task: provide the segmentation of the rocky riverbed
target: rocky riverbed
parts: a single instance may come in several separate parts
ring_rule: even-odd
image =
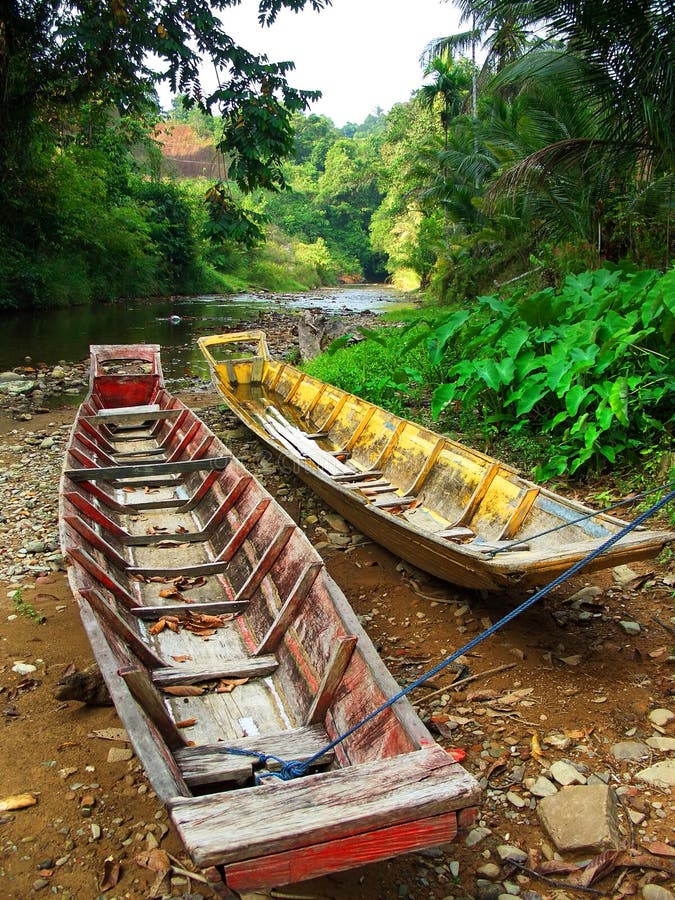
[[[668,558],[574,580],[465,657],[467,672],[443,674],[413,694],[413,703],[444,746],[459,754],[484,787],[484,799],[475,826],[458,841],[438,849],[259,895],[263,896],[379,900],[441,898],[551,900],[588,896],[673,900],[675,869],[675,683],[672,561]],[[4,733],[0,748],[0,803],[21,794],[32,798],[30,806],[0,811],[0,896],[18,900],[37,894],[73,898],[209,897],[209,890],[192,869],[125,738],[113,709],[56,700],[52,691],[69,665],[84,667],[92,661],[67,584],[56,540],[58,475],[73,408],[45,408],[35,402],[29,407],[0,410],[0,505],[3,539],[0,545],[0,703]],[[398,682],[405,685],[498,618],[522,596],[479,596],[431,579],[356,534],[260,447],[204,386],[183,396],[260,477],[318,547]],[[84,365],[66,367],[62,390],[81,389],[87,378]]]

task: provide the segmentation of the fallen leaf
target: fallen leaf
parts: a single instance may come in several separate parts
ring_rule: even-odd
[[[44,869],[39,869],[38,872],[39,875],[44,878],[50,878],[53,874],[56,868],[48,868]]]
[[[205,688],[197,685],[179,685],[175,686],[162,687],[162,691],[173,696],[185,697],[192,696],[199,696],[205,692]]]
[[[25,793],[24,794],[12,795],[0,800],[0,812],[12,811],[27,808],[36,804],[37,804],[37,799],[33,794]]]
[[[159,488],[154,488],[147,486],[146,485],[143,489],[145,494],[147,494],[159,492]]]
[[[104,868],[103,879],[99,889],[101,892],[105,892],[111,889],[117,885],[120,877],[121,867],[119,863],[110,858],[107,858],[104,863]]]
[[[79,746],[79,742],[67,741],[60,744],[57,748],[60,752],[61,750],[74,748]]]
[[[175,533],[182,534],[189,533],[189,529],[188,529],[181,525],[179,525],[174,529]]]
[[[675,847],[671,846],[671,845],[661,841],[654,841],[644,845],[644,848],[650,853],[654,855],[671,857],[675,857]]]
[[[162,618],[148,629],[151,635],[156,635],[162,632],[167,626],[167,622],[165,618]]]
[[[569,884],[582,887],[590,887],[593,882],[605,876],[610,873],[620,864],[618,861],[622,855],[623,851],[617,850],[607,850],[590,860],[587,866],[581,871],[573,873],[568,880]]]
[[[541,759],[543,756],[542,748],[541,747],[538,734],[536,732],[532,734],[531,741],[531,755],[537,760]]]
[[[197,722],[197,718],[192,718],[176,722],[176,728],[188,728],[194,726]]]
[[[171,863],[168,854],[163,850],[156,848],[151,850],[142,852],[138,854],[134,857],[134,861],[137,865],[155,872],[164,872],[171,868]]]
[[[126,486],[122,488],[122,491],[128,493],[135,493],[136,489],[132,487]]]
[[[178,599],[182,599],[181,593],[175,587],[164,589],[159,591],[159,597],[166,598]]]
[[[249,678],[240,678],[238,679],[220,679],[216,688],[216,693],[229,693],[236,687],[245,684],[249,681]]]
[[[171,658],[175,661],[179,663],[182,663],[188,661],[192,661],[193,657],[189,655],[181,655],[177,656],[172,656]]]
[[[664,655],[668,652],[668,647],[663,646],[649,652],[648,654],[650,658],[657,658]]]
[[[545,875],[564,874],[569,874],[579,869],[579,864],[572,862],[567,862],[563,860],[556,860],[554,859],[545,861],[536,866],[535,871],[539,874]]]

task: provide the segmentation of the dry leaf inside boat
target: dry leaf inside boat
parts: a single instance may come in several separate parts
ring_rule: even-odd
[[[182,596],[180,592],[176,587],[171,588],[163,589],[159,591],[159,597],[170,599],[182,599]]]
[[[176,728],[188,728],[194,726],[197,722],[197,718],[190,718],[176,722]]]
[[[175,661],[179,663],[190,661],[194,658],[193,657],[189,655],[179,655],[177,656],[172,656],[171,658]]]
[[[241,678],[239,679],[221,679],[218,683],[216,689],[216,693],[228,693],[233,691],[235,687],[245,684],[249,681],[249,678]]]

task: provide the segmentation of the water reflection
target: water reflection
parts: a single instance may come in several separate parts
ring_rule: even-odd
[[[301,294],[243,294],[232,296],[213,295],[157,300],[133,300],[98,306],[4,315],[0,319],[0,371],[22,365],[27,355],[36,363],[43,362],[51,365],[63,360],[70,363],[85,360],[91,343],[159,343],[163,349],[163,367],[168,378],[208,377],[206,363],[196,346],[196,338],[202,334],[220,332],[255,323],[260,313],[273,309],[280,312],[297,313],[306,308],[318,307],[332,314],[345,310],[383,312],[406,297],[388,287],[360,285],[318,290]]]

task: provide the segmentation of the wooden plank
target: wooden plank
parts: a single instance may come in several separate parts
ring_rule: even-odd
[[[282,784],[265,784],[222,796],[179,798],[169,804],[170,814],[181,838],[196,864],[200,866],[225,864],[334,840],[441,814],[471,804],[476,798],[478,790],[475,781],[438,746],[431,748],[309,776]]]
[[[263,764],[255,758],[246,759],[227,752],[228,748],[249,750],[278,757],[282,759],[303,761],[312,757],[329,743],[329,738],[324,728],[319,725],[301,727],[270,735],[259,735],[230,740],[223,744],[210,744],[180,749],[175,754],[175,758],[187,783],[192,785],[212,783],[222,781],[222,773],[229,773],[230,767],[241,766],[242,762],[251,770],[259,767]],[[281,765],[274,760],[268,760],[264,767],[271,771],[277,771]],[[334,751],[330,752],[320,759],[323,766],[329,764],[334,759]]]
[[[133,425],[139,422],[148,422],[172,418],[180,414],[181,409],[149,410],[145,411],[142,407],[137,408],[131,407],[127,408],[111,409],[102,409],[95,415],[87,418],[93,425],[104,424],[112,424],[120,426],[129,425]]]
[[[297,528],[292,522],[281,529],[262,555],[244,584],[237,593],[236,597],[237,601],[249,600],[253,595],[269,572],[290,540]]]
[[[106,558],[120,569],[125,570],[129,564],[128,560],[120,554],[106,541],[84,522],[79,517],[74,515],[64,514],[61,520],[65,522],[83,538],[87,545],[100,551]]]
[[[128,688],[117,673],[119,662],[108,638],[105,632],[105,627],[86,601],[80,604],[80,615],[97,662],[109,689],[117,711],[130,738],[136,754],[147,772],[152,773],[152,785],[161,802],[165,803],[179,795],[189,796],[189,791],[171,754],[148,725],[148,721],[130,695]]]
[[[256,505],[238,525],[236,530],[224,548],[218,555],[216,559],[220,562],[227,562],[231,561],[248,537],[248,536],[272,502],[272,498],[268,496],[259,501]]]
[[[326,390],[328,386],[326,383],[321,383],[315,395],[312,399],[306,410],[302,414],[302,418],[309,419],[316,406]]]
[[[507,521],[499,535],[498,540],[503,541],[512,540],[520,528],[535,502],[540,492],[540,488],[529,488],[522,496],[516,508]]]
[[[165,576],[169,578],[180,576],[205,576],[223,573],[227,568],[227,563],[219,560],[212,561],[214,562],[171,567],[167,566],[157,568],[147,567],[138,567],[130,566],[127,571],[130,574],[142,575],[146,577],[161,576]]]
[[[188,612],[201,613],[212,615],[218,615],[226,613],[233,613],[237,614],[245,610],[248,605],[248,601],[207,601],[205,602],[179,603],[153,606],[145,605],[139,605],[130,610],[135,617],[145,621],[156,620],[168,615],[181,615]]]
[[[305,725],[311,725],[323,722],[330,707],[350,661],[358,640],[357,636],[347,635],[339,637],[328,662],[314,699],[305,719]]]
[[[125,644],[129,646],[142,663],[152,669],[167,665],[141,638],[124,620],[114,608],[104,601],[95,590],[82,588],[77,592],[84,597],[97,614],[120,639]]]
[[[289,392],[284,398],[284,403],[289,404],[303,382],[307,376],[306,377],[306,373],[300,373],[296,379]]]
[[[458,526],[463,525],[469,525],[483,500],[494,479],[501,469],[500,463],[493,463],[487,468],[483,477],[476,487],[465,509],[454,524]]]
[[[371,505],[376,508],[380,509],[384,509],[401,506],[408,506],[417,499],[413,496],[402,496],[393,498],[374,500]]]
[[[184,502],[180,509],[181,512],[191,511],[204,499],[219,476],[220,471],[210,471],[206,477],[195,491],[190,499]]]
[[[344,838],[331,840],[294,850],[264,856],[231,864],[226,867],[226,882],[236,891],[270,888],[280,884],[291,884],[351,868],[360,866],[450,842],[457,837],[457,813],[453,811],[397,825],[386,827]]]
[[[128,532],[107,516],[98,508],[85,497],[76,491],[64,491],[63,496],[66,500],[80,512],[85,514],[94,522],[115,536],[118,540],[123,540],[129,537]]]
[[[373,466],[375,468],[381,468],[389,458],[393,452],[403,431],[408,423],[404,420],[399,420],[388,441]]]
[[[195,419],[182,437],[175,446],[170,447],[171,452],[167,459],[168,462],[174,462],[178,460],[181,455],[189,445],[202,426],[202,423],[197,419]]]
[[[94,440],[102,446],[103,450],[110,454],[114,453],[114,445],[103,436],[100,431],[91,424],[85,417],[78,418],[78,428],[89,435]]]
[[[209,470],[224,470],[232,457],[227,455],[226,457],[213,457],[203,460],[191,460],[168,463],[159,463],[122,466],[102,467],[83,469],[66,470],[65,475],[75,481],[85,480],[121,480],[127,478],[138,478],[160,476],[171,474],[182,474],[190,472]]]
[[[99,445],[82,433],[75,433],[74,439],[97,458],[108,465],[113,465],[114,463],[113,457],[104,451]]]
[[[152,672],[151,676],[153,683],[159,687],[197,684],[201,682],[217,680],[223,678],[253,678],[266,676],[275,671],[279,664],[275,656],[267,655],[263,657],[226,660],[208,667],[192,668],[186,666],[172,667],[165,667]]]
[[[145,669],[140,664],[135,666],[129,666],[119,669],[118,673],[124,680],[130,692],[145,714],[155,727],[167,745],[172,750],[186,745],[186,738],[177,726],[166,708],[160,695],[150,679]]]
[[[432,535],[437,538],[443,538],[452,541],[461,541],[473,539],[475,537],[475,533],[472,529],[463,526],[453,527],[436,532]]]
[[[441,452],[444,448],[446,444],[445,438],[439,438],[434,445],[431,451],[427,457],[421,469],[405,492],[409,494],[417,495],[423,483],[432,470]]]
[[[312,460],[321,468],[330,474],[344,473],[349,469],[342,463],[333,457],[331,453],[316,446],[312,440],[307,438],[307,434],[292,426],[272,407],[268,407],[269,415],[259,420],[267,431],[283,441],[292,453],[299,455]]]
[[[66,555],[72,561],[76,562],[100,584],[106,588],[116,597],[132,612],[139,604],[139,600],[130,593],[107,571],[89,554],[81,547],[66,547]]]
[[[283,363],[278,365],[279,366],[277,371],[270,384],[269,390],[272,392],[275,391],[276,387],[280,380],[287,365]]]
[[[254,651],[255,656],[276,651],[286,631],[298,613],[301,606],[323,568],[323,562],[316,562],[306,565],[292,589],[287,599],[281,607],[269,629]]]
[[[344,393],[338,400],[334,408],[322,424],[318,428],[319,431],[328,431],[340,414],[347,401],[349,394]]]
[[[374,415],[376,411],[376,407],[371,405],[355,430],[344,445],[344,449],[347,451],[351,450],[356,444]]]
[[[338,483],[344,483],[369,478],[377,478],[383,475],[382,470],[372,469],[370,470],[349,472],[333,475],[331,479]]]

